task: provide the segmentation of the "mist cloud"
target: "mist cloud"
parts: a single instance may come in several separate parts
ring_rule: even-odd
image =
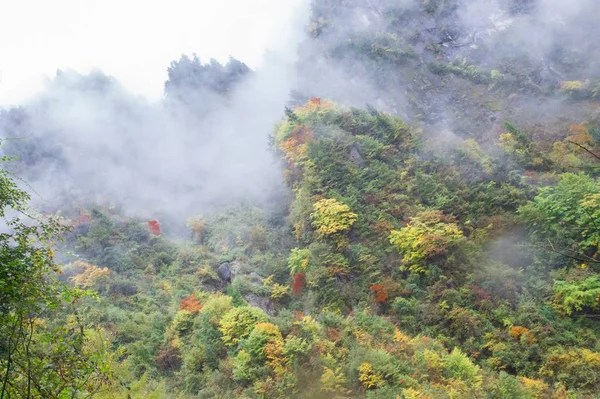
[[[298,0],[292,4],[303,6],[273,25],[286,29],[270,38],[270,51],[255,70],[224,93],[196,91],[190,84],[187,105],[173,104],[171,95],[162,101],[144,99],[101,71],[84,74],[66,70],[50,82],[44,93],[25,104],[24,117],[3,116],[3,137],[22,137],[18,144],[25,153],[38,146],[37,164],[27,166],[33,187],[51,204],[68,193],[72,198],[96,196],[121,202],[132,213],[164,212],[182,217],[244,200],[263,202],[282,189],[280,171],[267,149],[267,137],[276,121],[281,118],[292,88],[301,97],[328,97],[345,104],[362,107],[369,105],[399,115],[407,121],[460,136],[491,130],[497,122],[506,119],[532,125],[558,113],[577,120],[590,108],[555,94],[561,80],[600,79],[600,49],[590,38],[600,32],[596,17],[600,16],[594,1],[524,0],[462,1],[443,12],[435,11],[435,3],[418,0],[356,0],[341,2],[313,2],[310,19],[308,1]],[[438,66],[458,61],[480,68],[486,79],[434,70]],[[505,76],[507,90],[494,88],[489,71]],[[284,14],[274,12],[272,19]],[[200,57],[205,64],[211,60]]]
[[[597,22],[600,12],[594,0],[579,0],[568,2],[557,0],[477,0],[446,2],[411,0],[343,1],[343,6],[335,2],[319,2],[313,13],[309,33],[313,38],[303,41],[298,69],[303,89],[310,95],[328,97],[357,106],[372,105],[379,109],[392,112],[412,122],[424,122],[430,125],[445,123],[452,129],[469,129],[468,124],[489,130],[495,120],[514,116],[519,123],[528,123],[521,109],[537,107],[541,114],[552,114],[557,107],[562,108],[563,114],[577,119],[584,108],[554,94],[562,81],[596,79],[600,71],[600,48],[591,38],[600,33]],[[493,93],[491,71],[508,89]],[[489,102],[502,111],[476,109]],[[443,69],[444,65],[464,63],[453,71]],[[471,65],[483,75],[481,79],[470,69]]]
[[[163,101],[150,101],[127,90],[120,82],[98,70],[85,75],[72,70],[59,71],[39,96],[24,104],[24,108],[3,111],[1,122],[2,138],[11,138],[3,146],[5,151],[19,155],[23,158],[16,166],[40,196],[42,203],[49,207],[86,198],[112,202],[123,206],[128,214],[147,215],[166,214],[180,219],[193,214],[206,212],[241,202],[264,203],[283,190],[280,170],[268,148],[268,136],[282,114],[294,81],[295,45],[302,34],[306,14],[299,13],[280,36],[274,39],[261,68],[245,74],[220,92],[215,86],[202,91],[188,82],[183,82],[178,90],[187,103],[169,96]],[[229,67],[234,61],[222,68],[217,61],[201,60],[217,70]],[[25,169],[23,163],[28,159],[32,162]]]

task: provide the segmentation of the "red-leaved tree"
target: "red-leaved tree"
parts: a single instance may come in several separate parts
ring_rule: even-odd
[[[305,272],[299,272],[301,273],[297,273],[292,276],[292,290],[294,294],[299,294],[302,290],[305,284]]]
[[[148,222],[148,227],[151,233],[157,236],[163,235],[162,234],[162,230],[160,225],[158,221],[154,220],[152,220]]]

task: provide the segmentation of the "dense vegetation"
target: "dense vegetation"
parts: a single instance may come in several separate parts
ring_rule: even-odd
[[[56,217],[30,224],[11,218],[9,210],[24,212],[29,195],[19,189],[9,171],[0,174],[0,214],[9,220],[10,233],[0,235],[0,370],[3,382],[0,397],[193,398],[595,398],[600,388],[600,125],[596,114],[594,60],[571,66],[564,54],[578,36],[574,34],[557,41],[545,65],[536,65],[532,50],[514,48],[510,58],[496,59],[488,46],[505,43],[517,29],[508,28],[474,49],[464,50],[440,39],[459,41],[467,28],[458,24],[459,1],[408,2],[315,0],[310,31],[310,53],[376,86],[385,107],[355,107],[342,104],[344,93],[329,92],[337,101],[311,96],[315,87],[301,86],[270,137],[271,153],[280,163],[289,195],[283,208],[248,203],[187,218],[186,234],[179,234],[174,221],[134,217],[120,207],[79,196],[77,202],[46,209]],[[170,66],[166,105],[196,116],[211,109],[197,104],[200,97],[228,97],[250,70],[235,59],[225,66],[184,57]],[[16,169],[30,174],[50,156],[49,143],[10,143],[8,148],[26,162]],[[513,17],[530,13],[534,2],[506,2]],[[304,79],[318,79],[326,62],[304,68]],[[26,120],[26,110],[11,110],[2,117]],[[379,22],[346,24],[358,14]],[[535,100],[546,121],[525,106]],[[415,35],[414,28],[425,20],[428,34]],[[596,51],[585,44],[569,51]],[[452,58],[463,50],[472,60]],[[55,267],[51,243],[62,265]],[[555,76],[542,75],[544,68],[554,70]],[[406,84],[403,96],[395,90]]]

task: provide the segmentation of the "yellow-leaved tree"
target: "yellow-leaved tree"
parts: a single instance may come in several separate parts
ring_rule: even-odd
[[[226,346],[231,346],[237,345],[240,340],[247,337],[258,323],[262,323],[267,322],[268,318],[262,309],[249,306],[241,306],[243,307],[234,308],[230,310],[224,315],[220,321],[220,330],[222,334],[222,339]]]
[[[69,279],[74,286],[85,289],[93,287],[101,281],[104,281],[110,275],[110,271],[107,267],[102,268],[82,261],[78,261],[74,262],[75,266],[82,268],[82,271]]]
[[[449,247],[463,238],[463,234],[457,224],[449,217],[445,215],[440,211],[432,210],[427,210],[419,213],[411,219],[408,225],[400,230],[392,231],[390,235],[390,242],[397,247],[402,254],[404,263],[402,269],[417,273],[426,273],[426,261],[445,253]]]
[[[351,211],[349,207],[335,199],[322,199],[314,204],[313,207],[314,212],[311,215],[313,228],[314,227],[318,235],[325,236],[330,236],[349,231],[357,219],[357,214]]]

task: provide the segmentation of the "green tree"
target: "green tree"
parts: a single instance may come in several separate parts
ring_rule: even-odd
[[[560,309],[569,315],[575,312],[579,312],[586,310],[596,313],[600,311],[600,281],[597,275],[586,279],[580,282],[575,282],[555,281],[554,286],[555,302]]]
[[[582,173],[578,174],[566,173],[560,176],[560,181],[554,186],[541,188],[537,196],[529,203],[519,208],[518,212],[524,221],[532,239],[539,245],[548,250],[583,262],[600,263],[600,259],[595,256],[600,242],[600,185],[591,177]]]
[[[306,271],[308,267],[310,260],[311,255],[312,255],[310,250],[306,248],[301,249],[299,248],[295,248],[291,250],[288,260],[288,266],[292,275]]]
[[[91,293],[76,288],[70,289],[59,285],[55,278],[59,270],[54,261],[50,241],[65,230],[56,219],[36,217],[26,206],[31,197],[19,188],[13,176],[6,170],[0,168],[0,214],[5,224],[4,232],[0,234],[0,398],[18,397],[25,398],[45,398],[76,397],[95,392],[108,374],[106,359],[91,343],[91,332],[86,330],[86,324],[77,307],[81,299]]]
[[[448,378],[452,378],[461,380],[473,388],[479,388],[482,383],[482,378],[479,366],[476,366],[459,348],[454,348],[452,352],[444,359],[444,364],[445,368],[444,372]]]

